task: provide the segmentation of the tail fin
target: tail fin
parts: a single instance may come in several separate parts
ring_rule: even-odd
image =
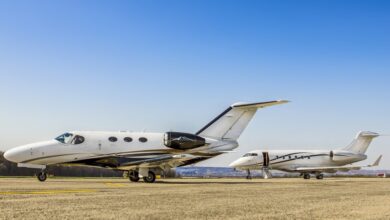
[[[252,103],[244,104],[240,103],[238,104],[234,104],[227,109],[201,129],[195,135],[219,139],[230,139],[237,140],[250,121],[252,119],[258,108],[262,108],[274,105],[286,103],[289,101],[282,100],[280,101],[275,101],[256,103]]]
[[[380,135],[378,134],[373,132],[365,131],[361,131],[363,132],[359,132],[356,137],[347,147],[343,148],[343,150],[349,151],[354,153],[363,154],[365,153],[373,138],[374,138]]]

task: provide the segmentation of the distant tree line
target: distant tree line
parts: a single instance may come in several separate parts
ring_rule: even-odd
[[[52,165],[47,167],[49,175],[60,176],[84,177],[119,177],[123,176],[123,172],[111,170],[109,169],[89,167],[77,166]],[[36,169],[17,167],[17,164],[6,160],[3,156],[4,152],[0,152],[0,176],[32,176],[41,170]]]

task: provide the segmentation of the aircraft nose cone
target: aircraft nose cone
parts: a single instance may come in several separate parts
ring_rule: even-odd
[[[240,158],[234,161],[230,164],[229,163],[229,167],[236,168],[244,167],[250,165],[251,165],[252,161],[251,158],[243,157],[241,158]]]
[[[13,162],[17,162],[15,161],[16,159],[16,153],[14,149],[9,149],[11,150],[7,150],[3,155],[3,157],[7,160]]]
[[[229,167],[235,168],[239,167],[241,163],[240,164],[240,160],[237,160],[233,161],[233,162],[229,164]]]

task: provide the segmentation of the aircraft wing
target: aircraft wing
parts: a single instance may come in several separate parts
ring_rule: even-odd
[[[168,155],[165,155],[157,157],[131,162],[120,164],[121,169],[125,168],[127,169],[145,167],[175,167],[183,165],[187,165],[188,161],[200,159],[201,158],[188,154],[172,154]]]
[[[362,168],[363,167],[369,167],[378,166],[380,161],[382,157],[382,155],[380,155],[373,164],[364,166],[352,166],[354,165],[346,166],[336,166],[318,167],[300,167],[296,168],[296,171],[305,172],[313,172],[317,171],[322,172],[326,172],[333,173],[339,171],[346,172],[352,170],[358,170]]]
[[[111,156],[95,158],[80,160],[65,164],[83,165],[88,166],[94,166],[115,169],[121,170],[125,170],[134,169],[142,167],[154,168],[155,167],[164,168],[169,167],[173,168],[174,167],[183,166],[195,163],[209,158],[214,155],[203,155],[181,154],[163,154],[158,156],[146,158],[133,157],[129,156]]]

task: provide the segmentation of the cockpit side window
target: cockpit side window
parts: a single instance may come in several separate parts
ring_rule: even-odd
[[[72,139],[73,135],[74,134],[69,133],[65,133],[61,135],[56,138],[55,139],[60,142],[63,143],[70,143],[68,142]]]
[[[82,136],[78,135],[76,135],[73,139],[71,143],[75,145],[83,143],[85,140],[86,139]]]

